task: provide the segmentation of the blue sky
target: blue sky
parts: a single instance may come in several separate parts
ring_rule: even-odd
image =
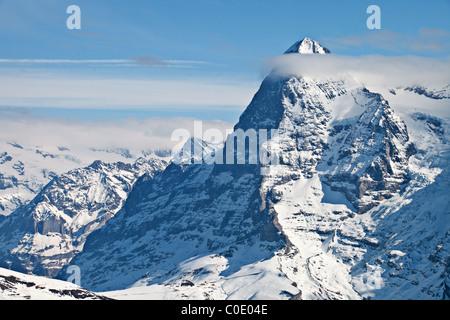
[[[61,115],[86,119],[107,117],[188,116],[211,119],[217,118],[234,122],[249,103],[263,76],[261,66],[265,58],[280,54],[295,42],[307,36],[317,40],[336,54],[356,56],[374,54],[389,56],[413,55],[436,58],[450,56],[450,0],[416,1],[391,0],[385,1],[344,0],[340,1],[261,0],[128,0],[0,0],[0,85],[0,108],[28,108],[47,115]],[[77,4],[81,9],[81,30],[66,29],[67,6]],[[367,30],[367,6],[377,4],[381,10],[381,30]],[[108,99],[108,91],[113,93]]]

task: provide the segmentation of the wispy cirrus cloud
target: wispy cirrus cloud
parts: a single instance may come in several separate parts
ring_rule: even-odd
[[[0,59],[0,64],[7,65],[22,65],[26,64],[31,65],[83,65],[107,65],[128,66],[132,65],[154,67],[167,67],[190,68],[197,66],[208,64],[208,61],[179,60],[165,60],[149,55],[142,56],[134,57],[127,59]]]
[[[142,56],[131,58],[132,61],[139,65],[144,66],[166,66],[168,65],[168,61],[163,60],[157,57],[149,55],[146,55]]]
[[[143,150],[154,149],[169,150],[180,141],[172,141],[171,137],[174,130],[181,128],[188,130],[193,137],[194,133],[195,123],[198,119],[185,117],[163,118],[156,117],[143,119],[130,118],[114,120],[105,120],[83,121],[67,118],[47,116],[38,116],[29,111],[14,108],[6,109],[0,108],[0,141],[7,142],[14,142],[24,147],[41,146],[49,152],[57,150],[57,146],[63,146],[75,151],[85,151],[91,148],[99,149],[127,147],[132,154],[138,154]],[[233,128],[233,123],[217,120],[202,120],[202,127],[204,131],[212,128],[220,130],[225,137],[226,131]],[[99,159],[89,159],[89,163]]]
[[[123,59],[88,59],[84,60],[74,59],[0,59],[0,63],[5,64],[94,64],[92,63],[99,64],[107,63],[109,64],[114,63],[118,64],[131,62],[133,60]]]
[[[429,37],[434,38],[439,37],[437,38],[444,37],[449,38],[450,36],[450,31],[436,28],[422,28],[418,30],[419,35],[423,36],[424,37]]]
[[[19,107],[42,107],[87,109],[94,108],[98,109],[143,108],[147,109],[166,107],[194,109],[216,108],[226,106],[237,106],[244,107],[250,102],[251,98],[257,87],[254,82],[246,81],[228,81],[223,79],[204,77],[197,78],[183,77],[161,79],[148,77],[144,78],[139,77],[135,78],[118,75],[112,76],[98,75],[72,74],[68,72],[56,73],[44,68],[44,70],[37,70],[31,74],[9,71],[0,76],[0,106]]]

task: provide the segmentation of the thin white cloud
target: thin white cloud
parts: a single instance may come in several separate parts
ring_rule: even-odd
[[[124,59],[49,59],[0,59],[0,64],[10,65],[31,64],[41,65],[45,64],[52,65],[61,65],[65,64],[70,65],[79,65],[86,64],[91,65],[95,64],[102,65],[107,65],[130,66],[132,65],[141,66],[175,67],[180,67],[191,68],[195,66],[209,64],[205,61],[181,60],[162,60],[156,57],[150,56],[141,56],[136,58]]]
[[[147,79],[95,76],[84,76],[68,74],[63,74],[39,70],[31,75],[14,72],[6,72],[0,76],[0,106],[21,107],[45,107],[68,108],[95,108],[99,109],[172,107],[201,109],[222,106],[236,106],[245,107],[250,101],[257,88],[257,84],[244,81],[227,82],[216,79],[207,78],[158,79]]]
[[[49,152],[65,146],[73,151],[80,150],[115,148],[126,148],[133,154],[137,155],[144,150],[170,150],[180,141],[171,141],[171,135],[177,129],[186,129],[194,136],[194,127],[196,119],[186,117],[137,119],[133,118],[116,120],[106,120],[86,121],[35,115],[15,109],[0,109],[0,140],[4,142],[16,143],[24,147],[42,147]],[[203,131],[214,128],[224,133],[233,127],[233,124],[218,120],[203,120],[201,123]]]
[[[119,64],[124,63],[129,63],[133,60],[121,59],[101,59],[103,60],[95,59],[86,60],[68,59],[0,59],[0,63],[15,64],[93,64],[91,63],[100,64],[106,63],[110,64],[119,63]]]
[[[450,37],[450,31],[437,28],[422,28],[418,30],[419,35],[423,37],[431,37],[433,38],[440,37],[438,38],[445,37],[447,38]]]

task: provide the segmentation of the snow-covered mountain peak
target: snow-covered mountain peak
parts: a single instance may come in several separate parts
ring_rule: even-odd
[[[307,54],[329,54],[330,50],[324,47],[317,42],[307,37],[302,40],[297,42],[288,49],[285,53],[286,54],[294,53]]]

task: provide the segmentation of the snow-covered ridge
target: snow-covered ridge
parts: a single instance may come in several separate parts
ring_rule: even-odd
[[[416,86],[403,88],[406,92],[407,91],[413,92],[420,95],[423,95],[429,98],[436,99],[450,99],[450,85],[445,86],[447,87],[436,89],[430,89],[423,86],[417,85]]]
[[[96,160],[101,160],[107,163],[121,162],[128,163],[133,163],[139,158],[168,160],[170,157],[170,150],[165,152],[161,151],[143,150],[139,152],[135,152],[125,148],[108,148],[98,149],[92,148],[74,149],[70,146],[54,146],[50,145],[40,146],[32,146],[21,143],[8,141],[3,141],[0,138],[0,215],[9,215],[21,206],[26,204],[34,198],[42,189],[46,185],[53,179],[60,175],[81,167],[86,167]]]

